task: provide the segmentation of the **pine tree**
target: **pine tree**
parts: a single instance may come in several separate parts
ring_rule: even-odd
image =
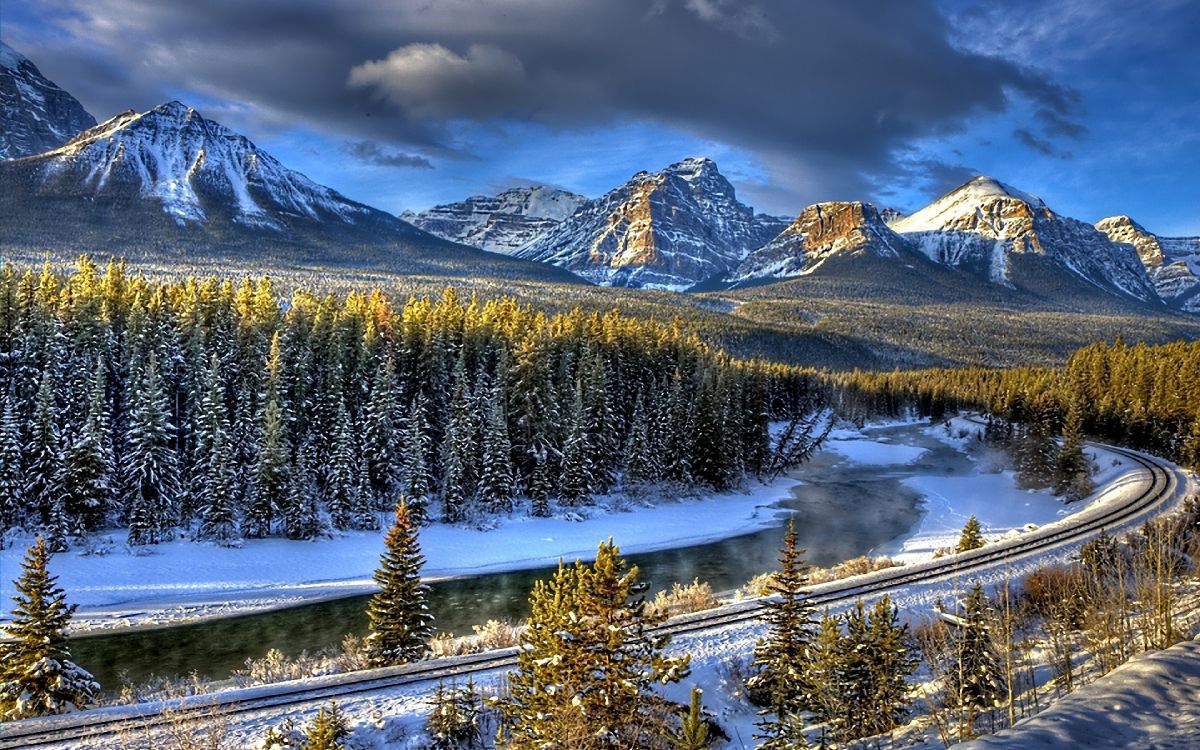
[[[305,540],[314,538],[321,533],[321,527],[317,504],[317,490],[308,450],[303,449],[298,452],[284,509],[283,520],[285,535],[290,539]]]
[[[624,472],[623,481],[626,489],[634,489],[642,485],[658,481],[661,475],[661,468],[657,459],[657,452],[652,449],[649,423],[641,394],[636,399],[629,432],[624,451]]]
[[[981,524],[975,516],[971,515],[963,529],[958,543],[954,551],[960,553],[983,547],[986,542],[983,536]]]
[[[771,587],[773,596],[762,603],[766,611],[763,617],[768,627],[768,635],[755,647],[753,665],[756,671],[747,684],[748,689],[764,697],[775,718],[765,718],[760,725],[766,737],[776,736],[792,715],[811,707],[814,687],[807,682],[805,670],[813,640],[814,618],[803,587],[806,580],[802,549],[798,548],[794,522],[790,519],[779,558],[780,568],[774,573]]]
[[[962,614],[963,624],[957,631],[954,644],[954,652],[956,659],[947,676],[946,690],[950,705],[966,709],[971,722],[979,711],[992,709],[1006,692],[1006,684],[998,655],[989,632],[990,605],[980,583],[976,583],[965,601]]]
[[[230,465],[229,426],[223,403],[219,363],[214,355],[205,374],[204,391],[196,418],[193,490],[193,505],[201,518],[196,538],[224,545],[235,545],[239,537],[236,522],[234,491],[234,475]]]
[[[394,496],[397,474],[395,437],[396,433],[395,422],[396,405],[394,364],[390,358],[383,358],[376,367],[372,380],[369,399],[364,410],[363,451],[365,457],[373,506],[379,508],[386,507],[387,499]]]
[[[864,735],[875,735],[893,730],[907,713],[909,704],[907,697],[908,689],[906,678],[914,672],[919,663],[913,654],[909,640],[907,626],[900,623],[897,610],[892,604],[888,596],[884,595],[875,602],[868,616],[868,631],[870,682],[870,700],[869,721],[864,727]]]
[[[25,507],[24,483],[21,467],[21,443],[20,424],[17,417],[16,398],[11,392],[5,399],[2,419],[0,419],[0,533],[22,522],[24,517]]]
[[[305,732],[304,742],[300,746],[299,750],[343,750],[344,746],[341,742],[350,736],[349,726],[335,702],[331,702],[328,712],[323,705]]]
[[[257,446],[250,505],[246,510],[244,534],[252,538],[262,538],[271,535],[273,519],[286,505],[293,484],[289,459],[290,452],[282,387],[283,367],[279,333],[275,333],[271,341],[265,373],[260,424],[260,439]]]
[[[536,457],[533,471],[529,483],[529,495],[531,502],[531,516],[544,518],[551,515],[549,500],[553,490],[553,486],[547,461],[545,455]]]
[[[475,435],[475,426],[470,404],[472,400],[466,389],[466,378],[461,360],[456,372],[455,388],[450,405],[451,413],[450,422],[442,443],[442,484],[443,520],[447,523],[457,523],[465,518],[467,501],[474,495],[473,477],[476,458]]]
[[[481,700],[473,679],[469,677],[466,686],[460,689],[452,684],[448,689],[440,680],[431,703],[431,709],[425,725],[425,733],[429,738],[428,750],[484,750],[482,724],[485,717]]]
[[[586,450],[591,463],[590,493],[606,494],[612,483],[614,470],[619,448],[612,411],[608,402],[608,375],[603,356],[597,352],[585,357],[579,383],[581,393],[579,417],[582,429],[586,436]]]
[[[585,426],[581,388],[577,383],[571,424],[568,431],[563,450],[560,496],[563,503],[568,506],[590,505],[594,491],[592,458]]]
[[[673,746],[679,750],[706,750],[712,746],[712,741],[709,736],[709,728],[708,723],[703,717],[701,706],[701,699],[703,691],[699,688],[693,687],[691,692],[689,709],[681,715],[680,728],[676,734],[670,738]]]
[[[1052,436],[1051,408],[1045,401],[1040,400],[1030,406],[1028,418],[1017,452],[1017,481],[1024,488],[1044,488],[1053,486],[1058,452],[1058,448]]]
[[[491,388],[488,401],[483,444],[483,455],[479,486],[479,496],[485,508],[494,513],[503,513],[511,511],[514,479],[511,458],[511,449],[504,410],[502,391],[498,383]]]
[[[46,569],[50,553],[40,536],[21,563],[22,575],[15,583],[17,594],[8,633],[12,640],[0,644],[0,719],[11,721],[31,717],[62,713],[83,708],[95,702],[99,686],[90,674],[73,663],[65,631],[76,606],[66,604],[66,595]]]
[[[354,493],[351,498],[351,515],[350,528],[357,530],[378,530],[381,524],[375,512],[366,459],[359,453],[355,465],[354,473],[358,479],[358,483]]]
[[[1083,405],[1077,400],[1070,404],[1062,431],[1062,444],[1058,452],[1055,474],[1054,493],[1063,497],[1065,502],[1073,502],[1083,499],[1092,492],[1092,484],[1088,463],[1083,451],[1084,438],[1083,433]]]
[[[358,463],[356,459],[353,435],[348,411],[344,403],[338,409],[334,431],[332,454],[329,461],[326,484],[327,492],[326,500],[333,527],[341,530],[353,528],[354,520],[353,516],[359,484],[357,474]]]
[[[404,449],[404,461],[402,473],[403,499],[408,505],[415,525],[422,526],[429,522],[427,511],[430,491],[429,455],[431,442],[429,434],[430,429],[426,413],[428,401],[419,392],[410,406]]]
[[[54,398],[54,380],[50,370],[46,370],[42,376],[37,396],[29,445],[24,450],[26,456],[24,497],[34,510],[37,523],[49,525],[54,504],[61,493],[64,465],[60,436],[54,415],[57,410]]]
[[[433,634],[432,617],[428,611],[428,586],[421,582],[420,572],[424,561],[417,538],[417,530],[406,504],[402,502],[396,506],[394,523],[385,538],[386,549],[373,578],[381,590],[371,598],[367,612],[371,629],[366,641],[369,657],[377,667],[414,661],[423,655]]]
[[[129,543],[133,545],[151,544],[169,540],[172,536],[179,492],[177,457],[173,447],[166,394],[159,373],[155,356],[150,353],[141,366],[141,372],[130,398],[131,410],[127,427],[127,441],[122,472],[126,506],[129,518]]]
[[[552,579],[536,583],[530,597],[531,617],[522,637],[517,670],[511,675],[509,696],[500,703],[508,747],[516,749],[553,747],[591,749],[643,747],[662,741],[667,730],[649,716],[660,707],[660,700],[650,686],[676,682],[687,675],[688,659],[664,656],[668,636],[649,632],[665,618],[647,613],[636,566],[628,566],[611,540],[600,545],[594,564],[560,565]]]
[[[98,363],[92,388],[92,397],[84,426],[67,453],[63,486],[66,516],[73,520],[75,532],[93,531],[103,524],[112,493],[112,468],[103,443],[102,423],[106,416],[105,392],[107,372],[102,363]]]
[[[842,737],[847,733],[847,709],[844,698],[844,687],[848,684],[845,675],[844,654],[848,651],[843,644],[844,639],[840,626],[840,618],[830,614],[827,609],[820,619],[805,668],[807,683],[813,688],[808,707],[816,721],[822,724],[822,747],[826,746],[827,736]]]

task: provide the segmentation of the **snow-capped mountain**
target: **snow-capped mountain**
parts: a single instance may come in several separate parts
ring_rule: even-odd
[[[856,201],[818,203],[805,208],[792,224],[767,244],[751,252],[729,277],[735,283],[761,279],[794,277],[813,273],[832,257],[851,257],[867,255],[879,258],[897,258],[912,251],[905,240],[888,228],[881,213],[871,204]]]
[[[401,218],[436,236],[496,253],[512,254],[539,238],[572,214],[588,200],[585,196],[546,186],[511,188],[495,196],[473,196],[457,203],[439,205],[419,213],[405,212]]]
[[[576,212],[517,253],[518,257],[549,263],[572,271],[597,284],[681,290],[731,271],[752,250],[767,242],[787,225],[783,219],[759,214],[737,200],[733,186],[720,174],[715,163],[707,158],[691,158],[672,165],[659,172],[641,172],[600,198],[585,203]]]
[[[1200,313],[1200,237],[1186,238],[1162,238],[1150,232],[1128,216],[1122,215],[1102,219],[1095,226],[1114,242],[1132,246],[1140,257],[1160,297],[1169,304],[1189,312]]]
[[[175,100],[144,112],[127,111],[79,134],[64,146],[24,161],[35,168],[42,187],[60,194],[74,193],[93,197],[133,195],[158,202],[163,212],[178,222],[232,221],[250,227],[280,232],[296,221],[349,224],[371,223],[402,224],[385,213],[350,200],[288,168],[245,137]]]
[[[1161,302],[1134,248],[1114,242],[1090,224],[1056,214],[1039,198],[1006,185],[990,177],[980,175],[922,209],[893,223],[892,227],[936,263],[975,272],[996,283],[1012,287],[1043,287],[1050,282],[1081,280],[1102,289],[1149,303]],[[1046,279],[1060,270],[1070,275],[1059,279]]]
[[[43,76],[32,62],[0,40],[0,159],[12,159],[39,153],[61,146],[82,130],[96,125],[96,121],[74,97]]]
[[[27,253],[49,248],[58,252],[116,252],[131,258],[142,254],[157,262],[173,256],[191,259],[236,257],[252,262],[275,258],[307,263],[383,267],[408,273],[548,279],[568,283],[579,280],[558,269],[491,254],[434,237],[389,213],[361,204],[288,168],[244,136],[176,101],[142,112],[126,112],[85,131],[57,149],[33,156],[0,162],[0,215],[5,219],[0,244],[8,253]]]

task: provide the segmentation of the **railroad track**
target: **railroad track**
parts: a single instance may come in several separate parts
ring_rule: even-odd
[[[246,716],[261,712],[271,712],[430,681],[451,679],[512,667],[517,663],[517,648],[507,649],[307,680],[303,684],[262,686],[141,705],[111,707],[53,717],[12,722],[0,726],[0,748],[72,747],[127,733],[135,735],[220,712],[223,716]],[[1179,479],[1165,462],[1127,449],[1104,445],[1105,450],[1118,454],[1141,466],[1150,478],[1140,493],[1127,502],[1085,509],[1072,516],[1011,540],[1000,540],[977,550],[811,587],[810,602],[820,607],[846,603],[891,592],[906,585],[960,579],[1083,541],[1104,529],[1116,529],[1137,521],[1174,496]],[[677,617],[659,627],[672,635],[686,635],[744,623],[759,618],[762,600],[750,600]]]

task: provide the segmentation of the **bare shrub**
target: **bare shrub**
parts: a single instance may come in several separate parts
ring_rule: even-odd
[[[473,625],[474,635],[458,637],[451,633],[437,633],[429,644],[431,656],[437,658],[467,654],[512,647],[518,645],[521,632],[525,625],[505,621],[489,620],[483,626]]]
[[[685,585],[674,583],[670,591],[660,591],[647,607],[648,614],[653,617],[661,615],[671,616],[710,609],[720,605],[720,600],[713,594],[710,584],[696,579],[692,583]]]

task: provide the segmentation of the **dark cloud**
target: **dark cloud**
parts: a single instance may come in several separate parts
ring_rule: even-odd
[[[437,156],[461,156],[472,149],[454,125],[464,122],[532,121],[554,128],[596,127],[618,120],[649,122],[751,150],[771,179],[746,191],[772,197],[770,205],[799,205],[815,199],[862,197],[875,183],[907,173],[897,154],[919,139],[956,132],[978,115],[1005,111],[1015,95],[1054,116],[1053,128],[1069,128],[1078,106],[1078,94],[1025,67],[951,43],[953,32],[933,0],[820,2],[705,0],[520,0],[486,4],[471,0],[429,0],[419,3],[212,0],[203,3],[163,0],[54,0],[34,7],[62,33],[44,35],[39,53],[64,80],[88,70],[89,87],[78,92],[98,117],[193,92],[216,101],[248,102],[246,123],[260,130],[305,125],[346,138]]]
[[[354,141],[344,144],[343,149],[350,155],[367,164],[377,166],[428,169],[432,169],[433,165],[429,160],[421,156],[387,150],[374,141]]]
[[[1062,116],[1061,114],[1053,110],[1045,108],[1040,108],[1035,113],[1034,117],[1041,125],[1044,133],[1049,136],[1057,136],[1080,140],[1088,131],[1086,126]]]
[[[1039,137],[1026,128],[1018,128],[1013,131],[1013,136],[1020,142],[1029,148],[1050,157],[1059,158],[1069,158],[1071,154],[1067,151],[1062,151],[1055,147],[1049,140]]]

